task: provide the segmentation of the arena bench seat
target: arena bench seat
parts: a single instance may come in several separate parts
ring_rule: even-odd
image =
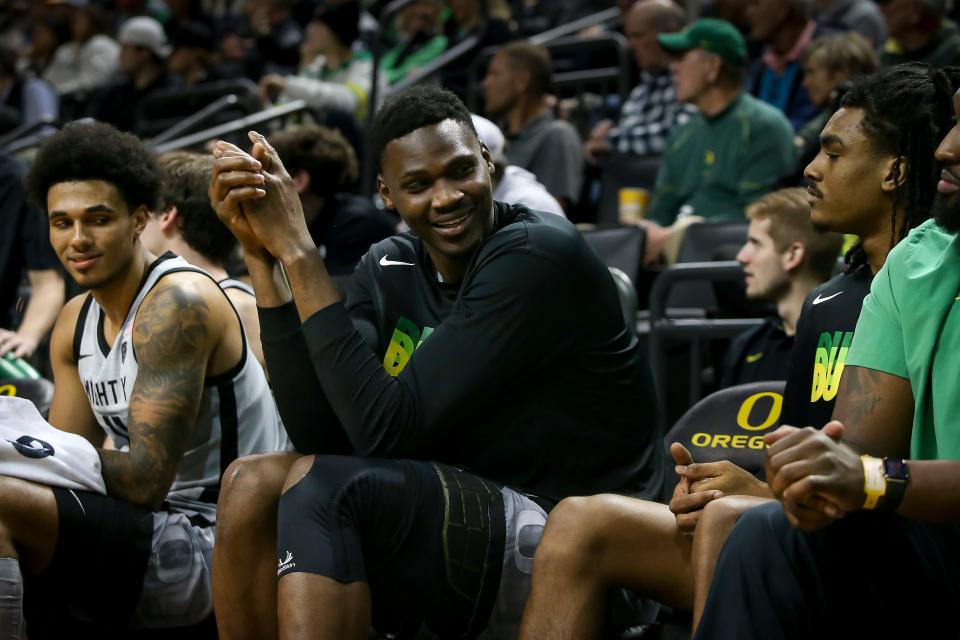
[[[609,228],[581,230],[584,238],[605,265],[619,270],[629,277],[631,284],[636,285],[639,270],[643,259],[646,237],[646,232],[642,227],[632,226],[621,226]]]
[[[693,406],[677,421],[663,440],[668,450],[671,443],[679,442],[689,450],[695,462],[712,462],[727,460],[756,475],[762,476],[764,465],[764,445],[762,436],[779,426],[783,399],[784,381],[761,381],[720,390],[702,399]]]

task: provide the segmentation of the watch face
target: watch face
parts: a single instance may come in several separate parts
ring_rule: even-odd
[[[905,461],[898,459],[885,458],[884,463],[884,469],[887,479],[905,481],[909,478],[909,472],[908,467]]]

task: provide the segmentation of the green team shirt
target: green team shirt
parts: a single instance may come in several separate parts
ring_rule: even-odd
[[[931,220],[920,225],[890,253],[884,266],[874,278],[870,293],[865,300],[846,364],[873,369],[910,380],[915,402],[910,458],[919,460],[960,459],[960,430],[956,426],[960,413],[960,395],[957,391],[956,381],[960,365],[960,245],[955,235],[945,232]]]
[[[790,123],[781,112],[746,93],[741,93],[722,113],[710,118],[698,115],[685,125],[674,130],[669,139],[659,172],[648,218],[663,226],[672,225],[681,209],[712,220],[743,219],[745,206],[773,189],[782,178],[793,171],[795,160],[794,134]]]

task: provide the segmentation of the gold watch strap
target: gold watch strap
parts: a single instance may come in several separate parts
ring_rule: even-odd
[[[882,459],[866,455],[861,456],[864,473],[864,492],[866,497],[862,508],[870,510],[876,507],[880,498],[886,494],[887,482]]]

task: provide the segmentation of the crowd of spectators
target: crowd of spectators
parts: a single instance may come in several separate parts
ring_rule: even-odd
[[[380,100],[397,85],[475,37],[474,45],[433,76],[463,98],[474,92],[484,97],[473,109],[497,122],[510,143],[505,151],[512,165],[531,171],[576,222],[595,222],[599,179],[609,155],[658,161],[675,155],[667,142],[681,140],[680,126],[697,112],[698,95],[676,96],[675,83],[686,84],[684,67],[671,73],[670,64],[679,57],[660,46],[656,34],[677,32],[696,14],[725,20],[741,31],[744,49],[726,63],[721,81],[775,108],[788,119],[800,147],[789,171],[782,170],[782,157],[770,158],[771,180],[759,181],[748,201],[780,183],[797,183],[816,146],[816,139],[849,78],[900,62],[921,61],[940,67],[960,61],[960,35],[943,0],[792,0],[619,2],[620,22],[583,29],[582,36],[617,30],[627,38],[639,75],[624,100],[612,94],[600,104],[584,101],[589,115],[568,125],[569,110],[560,108],[551,80],[553,68],[549,49],[523,44],[511,45],[481,63],[478,77],[472,63],[481,49],[528,37],[610,7],[594,0],[558,3],[528,0],[417,0],[381,21],[385,3],[362,0],[251,0],[244,2],[85,0],[51,0],[29,4],[11,0],[0,24],[0,133],[40,121],[62,122],[89,116],[143,136],[155,134],[141,105],[152,94],[169,94],[221,81],[250,81],[259,87],[257,101],[264,107],[302,99],[317,110],[351,118],[359,131]],[[680,213],[712,217],[719,211],[697,211],[696,194],[687,193],[666,217]],[[363,140],[347,134],[363,166]],[[573,65],[590,64],[590,57],[573,58]],[[669,191],[678,176],[672,176],[659,193]],[[653,212],[664,207],[663,198],[654,198]],[[655,187],[646,177],[634,186]],[[374,88],[373,60],[380,60]],[[648,259],[658,259],[655,241]],[[573,147],[584,139],[580,154]]]

